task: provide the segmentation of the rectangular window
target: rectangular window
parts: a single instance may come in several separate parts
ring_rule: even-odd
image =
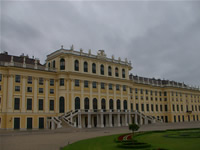
[[[175,105],[173,103],[172,108],[173,106],[173,111],[175,111]]]
[[[0,83],[2,80],[2,74],[0,74]]]
[[[101,89],[105,89],[105,84],[103,83],[101,83]]]
[[[135,88],[135,92],[137,95],[137,88]]]
[[[27,99],[27,110],[32,110],[32,99]]]
[[[20,91],[20,86],[15,86],[15,91],[18,92]]]
[[[162,96],[162,92],[159,92],[159,95]]]
[[[183,105],[181,105],[181,111],[183,111]]]
[[[156,111],[158,111],[158,105],[156,103]]]
[[[43,93],[43,88],[39,88],[39,93]]]
[[[176,122],[176,116],[174,116],[174,122]]]
[[[139,107],[137,102],[136,105],[136,110],[139,110]]]
[[[92,82],[92,84],[93,88],[97,88],[97,82]]]
[[[138,96],[135,97],[137,101],[138,97]]]
[[[0,92],[1,90],[1,84],[0,86]]]
[[[54,79],[50,79],[50,86],[54,86]]]
[[[27,84],[28,82],[28,84],[32,84],[32,77],[30,76],[28,76]]]
[[[154,111],[154,106],[155,105],[151,104],[151,111]]]
[[[142,90],[141,88],[140,93],[143,94],[143,89]]]
[[[153,91],[150,92],[152,97],[153,94]]]
[[[27,87],[27,92],[32,92],[32,87]]]
[[[88,81],[86,79],[84,82],[84,87],[87,88],[88,88]]]
[[[144,104],[141,104],[141,110],[144,111]]]
[[[39,78],[39,85],[43,85],[43,80],[44,82],[43,78]]]
[[[109,84],[109,90],[112,90],[112,84]]]
[[[161,104],[160,106],[160,111],[162,112],[163,111],[162,106]]]
[[[50,89],[50,94],[54,94],[54,89]]]
[[[155,91],[155,96],[157,96],[157,91]]]
[[[20,98],[15,98],[14,101],[14,110],[19,110],[20,108]]]
[[[20,83],[20,75],[15,75],[15,82]]]
[[[54,100],[50,100],[50,111],[53,111],[54,109]]]
[[[75,86],[77,86],[77,88],[80,84],[80,81],[76,79],[75,82]]]
[[[146,94],[148,94],[148,90],[146,90]]]
[[[167,96],[167,92],[164,92],[164,96]]]
[[[148,100],[148,96],[146,96],[146,100]]]
[[[123,91],[126,91],[126,85],[123,85]]]
[[[177,105],[177,111],[179,111],[179,105]]]
[[[118,84],[116,84],[116,90],[119,91],[120,89],[120,85]]]
[[[166,104],[165,106],[165,110],[167,113],[168,109],[168,106]]]
[[[146,110],[149,111],[149,104],[146,104]]]
[[[43,110],[43,99],[39,99],[39,110]]]
[[[64,86],[64,78],[60,78],[60,86]]]

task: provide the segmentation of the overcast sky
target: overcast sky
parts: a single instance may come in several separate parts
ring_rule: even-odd
[[[200,85],[200,63],[199,59],[200,55],[200,1],[160,1],[128,1],[124,2],[120,1],[111,2],[101,1],[96,2],[88,1],[84,2],[78,1],[74,2],[70,1],[61,1],[57,2],[53,1],[19,1],[15,2],[1,1],[1,43],[0,52],[6,51],[10,54],[15,55],[26,54],[37,57],[43,62],[48,54],[58,49],[63,45],[67,50],[73,44],[76,51],[83,47],[84,52],[88,52],[90,48],[95,55],[99,49],[104,49],[109,58],[114,54],[117,60],[119,56],[123,59],[128,58],[132,63],[133,68],[131,72],[136,75],[147,77],[163,78],[176,81],[183,82],[194,85]]]

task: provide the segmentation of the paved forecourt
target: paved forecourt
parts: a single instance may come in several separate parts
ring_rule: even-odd
[[[86,129],[68,128],[53,130],[47,130],[39,131],[41,130],[33,131],[12,131],[0,130],[0,149],[3,150],[59,150],[60,148],[77,141],[84,139],[93,138],[93,137],[110,135],[130,132],[127,127],[118,127],[114,128],[96,128]],[[200,122],[186,122],[184,123],[160,123],[147,125],[143,125],[140,129],[140,131],[162,130],[170,129],[191,128],[200,128]]]

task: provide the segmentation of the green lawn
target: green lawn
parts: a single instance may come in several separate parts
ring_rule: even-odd
[[[134,138],[136,140],[140,142],[144,142],[152,145],[153,146],[149,149],[145,149],[148,150],[162,148],[170,150],[199,150],[200,148],[200,129],[197,129],[193,130],[178,130],[174,131],[156,132],[148,132],[140,134]],[[114,142],[114,139],[118,137],[120,135],[113,135],[111,136],[107,136],[84,140],[71,144],[62,149],[63,150],[113,150],[124,150],[124,148],[120,148],[116,146],[119,143]]]

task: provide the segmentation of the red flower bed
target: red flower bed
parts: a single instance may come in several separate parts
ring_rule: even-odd
[[[118,137],[118,141],[124,141],[131,140],[131,134],[125,134],[127,135],[122,135]]]

